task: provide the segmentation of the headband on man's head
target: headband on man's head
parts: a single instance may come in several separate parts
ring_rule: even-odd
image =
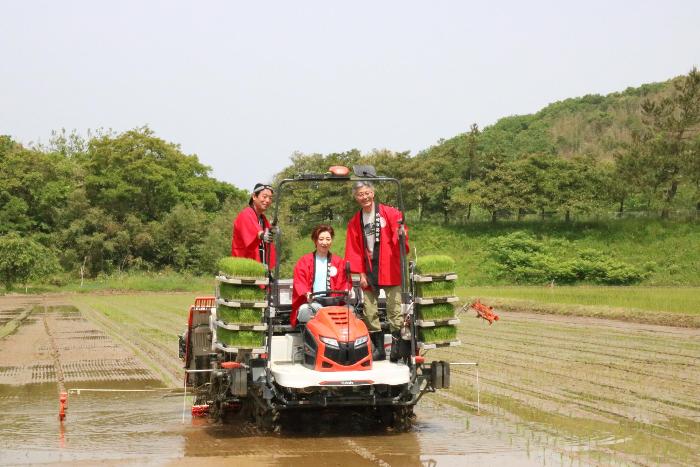
[[[257,194],[264,190],[268,189],[269,190],[274,193],[272,186],[267,184],[257,183],[254,188],[253,190],[253,194]]]

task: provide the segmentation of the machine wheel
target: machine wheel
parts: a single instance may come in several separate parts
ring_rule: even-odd
[[[257,426],[264,431],[279,434],[281,431],[281,419],[279,410],[272,407],[262,407],[256,403],[254,411],[255,421]]]
[[[378,408],[378,419],[382,426],[389,428],[397,432],[404,432],[410,430],[415,416],[413,410],[413,406],[384,406]]]

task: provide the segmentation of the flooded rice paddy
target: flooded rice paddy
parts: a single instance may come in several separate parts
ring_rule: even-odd
[[[104,297],[111,303],[105,309],[97,305],[99,298],[76,300],[77,309],[69,298],[19,303],[16,299],[0,305],[1,327],[30,309],[15,331],[0,340],[0,465],[44,464],[185,465],[204,462],[216,465],[424,465],[699,465],[700,444],[700,334],[694,330],[510,313],[492,326],[463,317],[460,332],[462,347],[428,353],[427,358],[479,363],[480,408],[477,414],[476,372],[474,366],[454,366],[452,388],[427,397],[418,404],[416,424],[408,434],[382,431],[352,411],[307,415],[289,420],[280,436],[261,433],[247,421],[234,419],[229,424],[214,424],[205,419],[192,419],[178,383],[175,330],[181,328],[186,309],[172,312],[166,325],[168,295],[163,295],[154,301],[136,298],[141,307],[152,307],[160,325],[142,317],[144,312],[124,298]],[[66,421],[58,421],[58,395],[61,390],[70,391]],[[113,311],[122,307],[130,309],[122,317]]]

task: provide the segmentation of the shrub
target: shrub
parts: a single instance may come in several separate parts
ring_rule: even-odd
[[[31,239],[14,234],[0,237],[0,279],[8,291],[12,289],[14,284],[19,283],[26,285],[29,280],[41,279],[58,271],[59,267],[56,257],[49,249]]]
[[[511,234],[495,238],[488,242],[492,257],[499,263],[501,275],[511,277],[520,282],[535,283],[554,281],[561,283],[571,283],[582,281],[613,285],[626,285],[641,281],[649,272],[643,272],[633,266],[613,258],[604,252],[590,248],[577,251],[574,243],[560,239],[548,243],[537,240],[532,236],[523,232],[516,232]]]

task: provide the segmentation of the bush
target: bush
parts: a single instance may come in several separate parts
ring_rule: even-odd
[[[502,275],[510,277],[519,282],[530,283],[555,282],[568,284],[583,281],[611,285],[626,285],[640,282],[650,271],[644,272],[631,265],[613,258],[604,252],[590,248],[577,251],[574,243],[560,239],[548,243],[537,240],[532,236],[523,232],[515,232],[491,240],[488,244],[493,258],[498,262]]]
[[[55,255],[47,248],[29,238],[21,237],[15,233],[0,237],[0,279],[8,291],[12,289],[15,283],[26,285],[29,280],[38,280],[46,277],[59,270],[58,262]]]

